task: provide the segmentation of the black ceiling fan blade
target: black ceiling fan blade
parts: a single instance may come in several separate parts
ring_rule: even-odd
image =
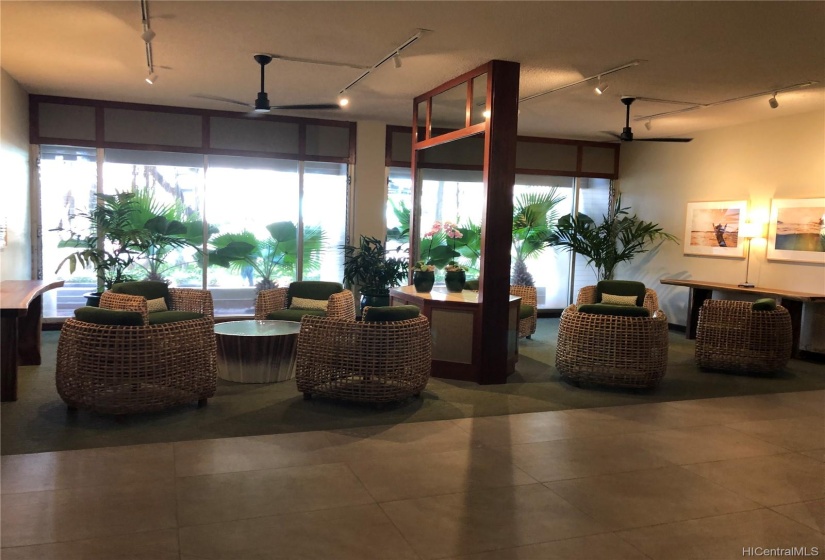
[[[342,108],[337,104],[328,103],[330,104],[303,104],[295,105],[273,106],[272,105],[271,110],[337,110]]]
[[[199,94],[193,94],[190,96],[197,98],[209,100],[218,101],[234,104],[245,107],[253,107],[253,105],[249,103],[229,98],[222,97],[218,96],[205,95]]]
[[[649,138],[641,139],[637,138],[633,141],[638,141],[661,142],[666,142],[683,143],[690,142],[694,139],[690,138]]]

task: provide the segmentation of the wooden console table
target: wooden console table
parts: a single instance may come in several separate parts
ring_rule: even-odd
[[[446,292],[445,288],[437,287],[428,293],[417,293],[413,285],[391,289],[390,294],[391,305],[416,305],[429,320],[432,337],[432,375],[436,377],[471,381],[479,383],[481,378],[481,306],[478,302],[478,292],[466,290],[459,293]],[[515,365],[518,359],[518,316],[521,297],[509,296],[509,321],[507,353],[507,371],[502,373],[502,382],[515,371]]]
[[[810,303],[825,302],[825,294],[817,294],[762,287],[744,288],[737,285],[671,278],[660,279],[661,284],[690,287],[686,325],[686,338],[695,340],[700,308],[706,299],[711,299],[714,290],[727,292],[747,294],[777,298],[781,304],[788,310],[791,317],[793,340],[793,356],[797,357],[799,353],[799,346],[803,303]]]
[[[64,281],[22,280],[9,280],[0,282],[0,401],[17,401],[17,365],[41,365],[41,353],[42,293],[63,286]]]

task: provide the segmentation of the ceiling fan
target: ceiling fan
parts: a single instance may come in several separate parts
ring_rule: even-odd
[[[629,123],[630,117],[630,106],[637,98],[630,96],[622,96],[621,101],[626,107],[626,123],[621,134],[610,133],[621,141],[624,142],[630,142],[634,141],[633,133]],[[634,140],[637,141],[670,142],[689,142],[693,140],[692,138],[649,138],[641,139],[642,138]]]
[[[216,96],[202,95],[192,95],[195,97],[225,102],[243,106],[253,108],[255,113],[267,113],[273,110],[336,110],[342,108],[337,103],[317,104],[305,104],[274,106],[270,105],[268,95],[265,89],[265,66],[272,61],[273,56],[268,54],[255,54],[253,58],[260,65],[261,85],[254,104],[228,98]]]

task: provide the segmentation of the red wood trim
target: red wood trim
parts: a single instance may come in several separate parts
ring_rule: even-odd
[[[478,67],[448,81],[427,92],[424,93],[414,98],[414,104],[431,98],[438,94],[448,90],[479,75],[483,74],[489,71],[490,63],[486,63]]]
[[[473,80],[467,80],[466,92],[465,115],[465,123],[464,128],[467,128],[471,126],[472,105],[473,99]]]
[[[518,93],[520,64],[513,62],[494,60],[489,63],[487,101],[492,115],[486,120],[484,180],[485,201],[482,219],[480,284],[479,299],[483,329],[481,331],[481,368],[479,379],[480,384],[506,383],[508,366],[509,294],[512,229],[513,189],[515,178],[516,147],[518,119]]]
[[[425,125],[425,140],[430,139],[432,134],[432,98],[428,98],[426,103],[427,111]],[[417,126],[417,123],[414,124]],[[416,140],[416,138],[413,139]]]
[[[429,148],[468,137],[484,133],[486,125],[484,122],[476,125],[455,131],[422,141],[415,143],[414,148],[419,150]]]

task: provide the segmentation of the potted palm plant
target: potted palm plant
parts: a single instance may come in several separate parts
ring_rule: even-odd
[[[588,265],[594,268],[598,280],[608,280],[613,279],[615,268],[620,262],[629,262],[639,254],[646,252],[650,249],[651,244],[657,241],[671,241],[678,242],[676,237],[666,232],[656,223],[645,221],[629,213],[630,208],[621,206],[621,197],[617,197],[611,212],[602,218],[602,222],[598,224],[588,215],[580,213],[574,216],[570,214],[561,217],[558,221],[556,229],[548,238],[547,245],[559,247],[586,257]]]
[[[153,250],[159,246],[178,247],[186,245],[186,241],[175,234],[183,226],[177,221],[148,225],[139,218],[136,194],[131,192],[119,192],[113,195],[98,194],[98,203],[87,213],[78,213],[77,217],[82,218],[89,226],[82,231],[70,230],[68,239],[61,240],[57,247],[76,249],[59,263],[56,272],[68,263],[70,272],[74,273],[78,265],[82,268],[94,268],[97,275],[97,292],[86,294],[89,305],[96,305],[103,290],[111,288],[113,284],[137,279],[129,269],[140,259],[155,260],[159,257]]]
[[[276,287],[277,275],[296,277],[298,257],[298,231],[296,225],[289,221],[271,223],[265,227],[271,236],[260,239],[247,230],[240,233],[226,233],[213,238],[210,242],[213,247],[208,254],[210,265],[236,268],[240,270],[249,269],[260,279],[256,284],[256,292]],[[325,234],[321,228],[308,226],[304,228],[303,247],[303,272],[317,270],[320,265],[320,255],[325,243]]]
[[[389,292],[390,288],[399,286],[407,276],[408,270],[408,260],[406,256],[401,255],[401,250],[389,251],[385,248],[384,243],[379,239],[361,235],[359,246],[343,245],[344,255],[344,283],[349,288],[357,286],[362,294],[361,306],[389,306]],[[395,256],[389,256],[391,252]]]

